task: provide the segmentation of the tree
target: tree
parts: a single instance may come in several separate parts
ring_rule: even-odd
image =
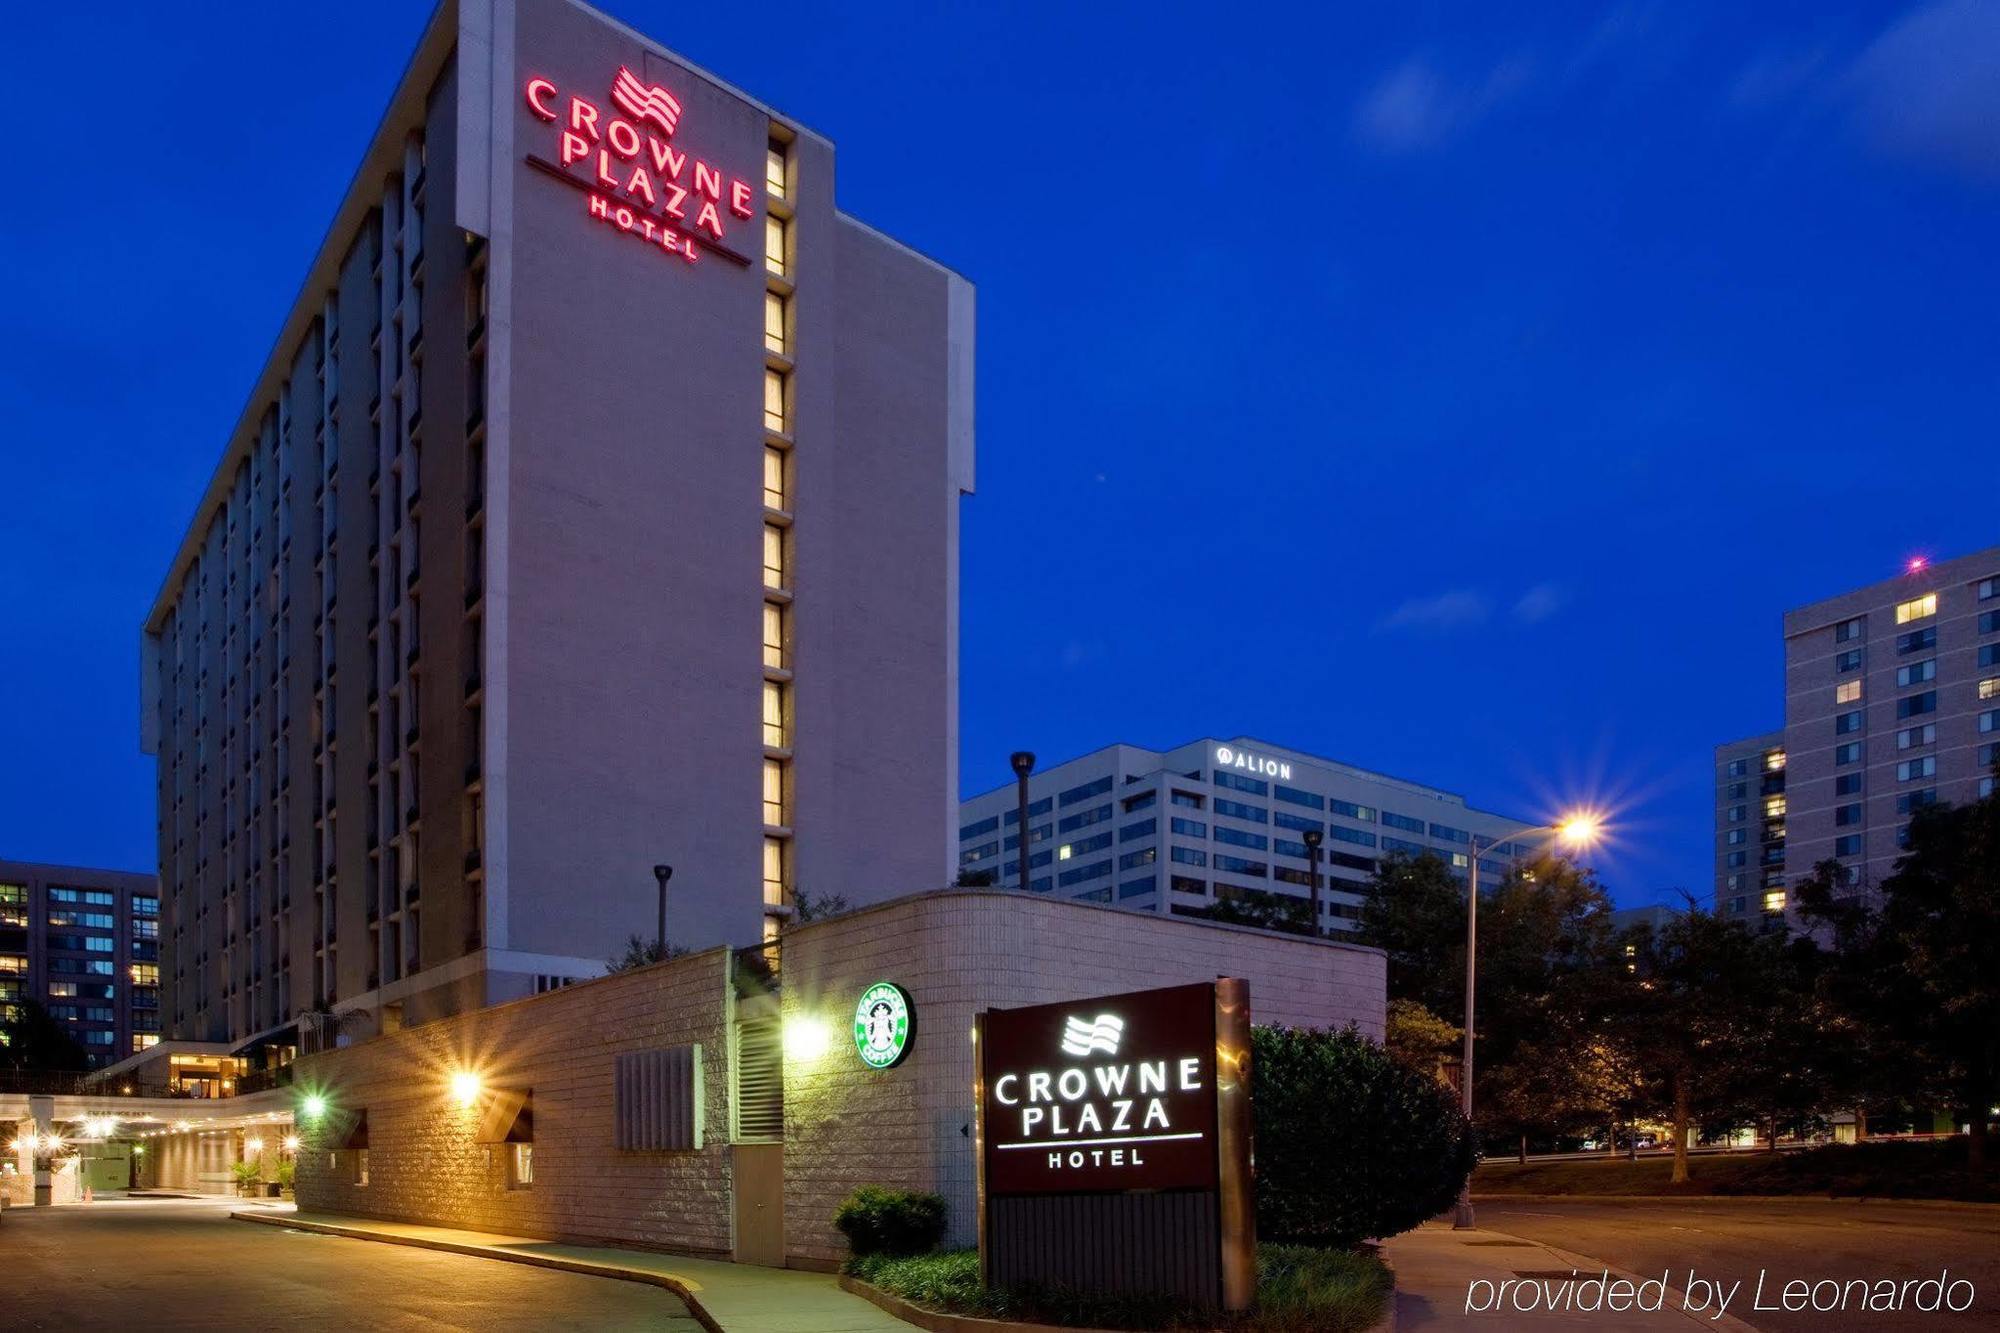
[[[799,888],[793,895],[794,922],[800,924],[829,919],[845,914],[851,910],[850,901],[842,894],[815,894]]]
[[[1462,1014],[1466,904],[1465,890],[1442,859],[1429,851],[1416,856],[1396,851],[1381,859],[1368,887],[1358,923],[1357,942],[1383,949],[1387,955],[1389,997],[1414,1000],[1434,1014]]]
[[[1396,999],[1388,1002],[1384,1045],[1390,1054],[1411,1067],[1446,1082],[1445,1067],[1459,1057],[1462,1047],[1462,1029],[1437,1016],[1413,999]]]
[[[1311,902],[1307,899],[1252,889],[1241,891],[1231,897],[1218,897],[1214,902],[1190,911],[1189,915],[1219,923],[1234,924],[1304,935],[1312,934]]]
[[[65,1026],[54,1019],[40,1003],[32,999],[19,1000],[17,1017],[10,1023],[0,1024],[0,1068],[19,1071],[84,1072],[91,1067],[89,1054]]]
[[[1906,851],[1879,888],[1879,909],[1866,901],[1832,902],[1824,884],[1814,884],[1809,908],[1846,936],[1844,976],[1850,995],[1874,1006],[1872,1013],[1854,1016],[1886,1048],[1895,1044],[1881,1029],[1897,1024],[1913,1040],[1929,1078],[1948,1089],[1969,1123],[1968,1165],[1982,1171],[1988,1159],[1989,1118],[2000,1082],[2000,790],[1966,806],[1935,805],[1918,808],[1910,821]]]
[[[620,956],[607,960],[607,973],[618,973],[683,956],[690,952],[689,948],[660,940],[643,940],[636,933],[629,936],[624,953]]]

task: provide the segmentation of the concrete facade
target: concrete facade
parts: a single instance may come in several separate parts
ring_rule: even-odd
[[[1714,912],[1745,922],[1779,918],[1786,904],[1787,774],[1783,731],[1776,731],[1745,738],[1716,747],[1714,758]]]
[[[189,1039],[242,1041],[324,1008],[351,1037],[505,1000],[599,972],[628,935],[654,933],[654,863],[674,866],[669,936],[682,947],[752,944],[788,916],[797,886],[862,902],[937,886],[950,876],[956,742],[958,501],[972,487],[972,288],[963,279],[839,211],[832,144],[586,6],[567,0],[448,0],[434,16],[353,183],[145,625],[144,743],[158,758],[171,1031]],[[673,105],[654,126],[616,105],[620,70]],[[613,219],[644,214],[649,235],[666,235],[670,207],[692,263]]]
[[[719,949],[395,1033],[299,1061],[299,1087],[324,1093],[333,1108],[320,1125],[303,1124],[297,1191],[301,1207],[566,1239],[595,1239],[701,1254],[736,1254],[748,1247],[737,1221],[749,1153],[770,1152],[773,1141],[744,1131],[744,956]],[[846,1253],[830,1219],[841,1198],[867,1183],[939,1191],[949,1200],[952,1241],[970,1244],[976,1233],[971,1040],[977,1011],[1235,976],[1249,980],[1254,1022],[1355,1027],[1379,1040],[1385,1011],[1385,960],[1378,950],[1007,893],[951,891],[917,896],[790,929],[781,937],[780,998],[787,1052],[783,1063],[782,1258],[792,1266],[828,1268]],[[690,1043],[702,1043],[705,1142],[697,1152],[622,1152],[613,1147],[613,1070],[618,1054]],[[531,1092],[534,1184],[510,1190],[503,1150],[474,1142],[479,1111],[450,1101],[450,1073],[477,1068],[487,1089]],[[852,1047],[853,1007],[867,986],[887,979],[908,991],[916,1017],[910,1056],[890,1070],[867,1069]],[[354,1163],[332,1156],[349,1113],[366,1110],[369,1183],[354,1184]]]
[[[1200,739],[1162,752],[1118,744],[1046,767],[1030,776],[1030,890],[1165,915],[1205,911],[1221,899],[1268,895],[1301,902],[1311,896],[1305,830],[1321,831],[1322,929],[1339,934],[1354,930],[1369,880],[1382,854],[1435,852],[1463,879],[1475,837],[1480,841],[1482,875],[1496,882],[1512,862],[1537,850],[1524,828],[1534,821],[1473,809],[1457,794],[1245,737]],[[1012,783],[968,799],[960,806],[959,864],[966,881],[1020,889],[1017,794]]]
[[[159,966],[160,886],[153,874],[0,860],[0,1022],[15,1018],[24,999],[39,1002],[86,1049],[93,1069],[111,1065],[158,1041],[161,1030]]]

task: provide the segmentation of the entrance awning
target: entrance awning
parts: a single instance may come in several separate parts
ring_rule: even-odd
[[[517,1143],[533,1143],[532,1089],[499,1089],[494,1092],[475,1135],[475,1141],[482,1144]]]

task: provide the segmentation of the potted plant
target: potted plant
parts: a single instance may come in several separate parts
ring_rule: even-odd
[[[296,1162],[292,1160],[285,1160],[278,1163],[276,1170],[276,1187],[282,1197],[293,1197],[296,1166]]]
[[[239,1194],[254,1197],[261,1177],[261,1163],[253,1161],[240,1161],[234,1164],[231,1169],[237,1185]]]

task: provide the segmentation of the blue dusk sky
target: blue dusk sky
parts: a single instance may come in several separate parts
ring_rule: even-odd
[[[1461,792],[1480,806],[1537,817],[1579,797],[1612,805],[1619,837],[1598,861],[1621,903],[1710,890],[1711,746],[1780,721],[1780,616],[1787,608],[1894,574],[1913,552],[1946,556],[1996,544],[2000,0],[1873,6],[1711,3],[1238,7],[1169,4],[740,6],[613,0],[610,12],[837,142],[842,207],[959,270],[978,284],[979,492],[963,508],[963,789],[999,785],[1017,746],[1056,761],[1116,740],[1156,747],[1240,733]],[[0,485],[9,529],[0,574],[0,856],[141,867],[154,864],[152,763],[137,750],[139,624],[429,7],[347,0],[337,5],[19,5],[4,20],[19,131],[0,219]]]

